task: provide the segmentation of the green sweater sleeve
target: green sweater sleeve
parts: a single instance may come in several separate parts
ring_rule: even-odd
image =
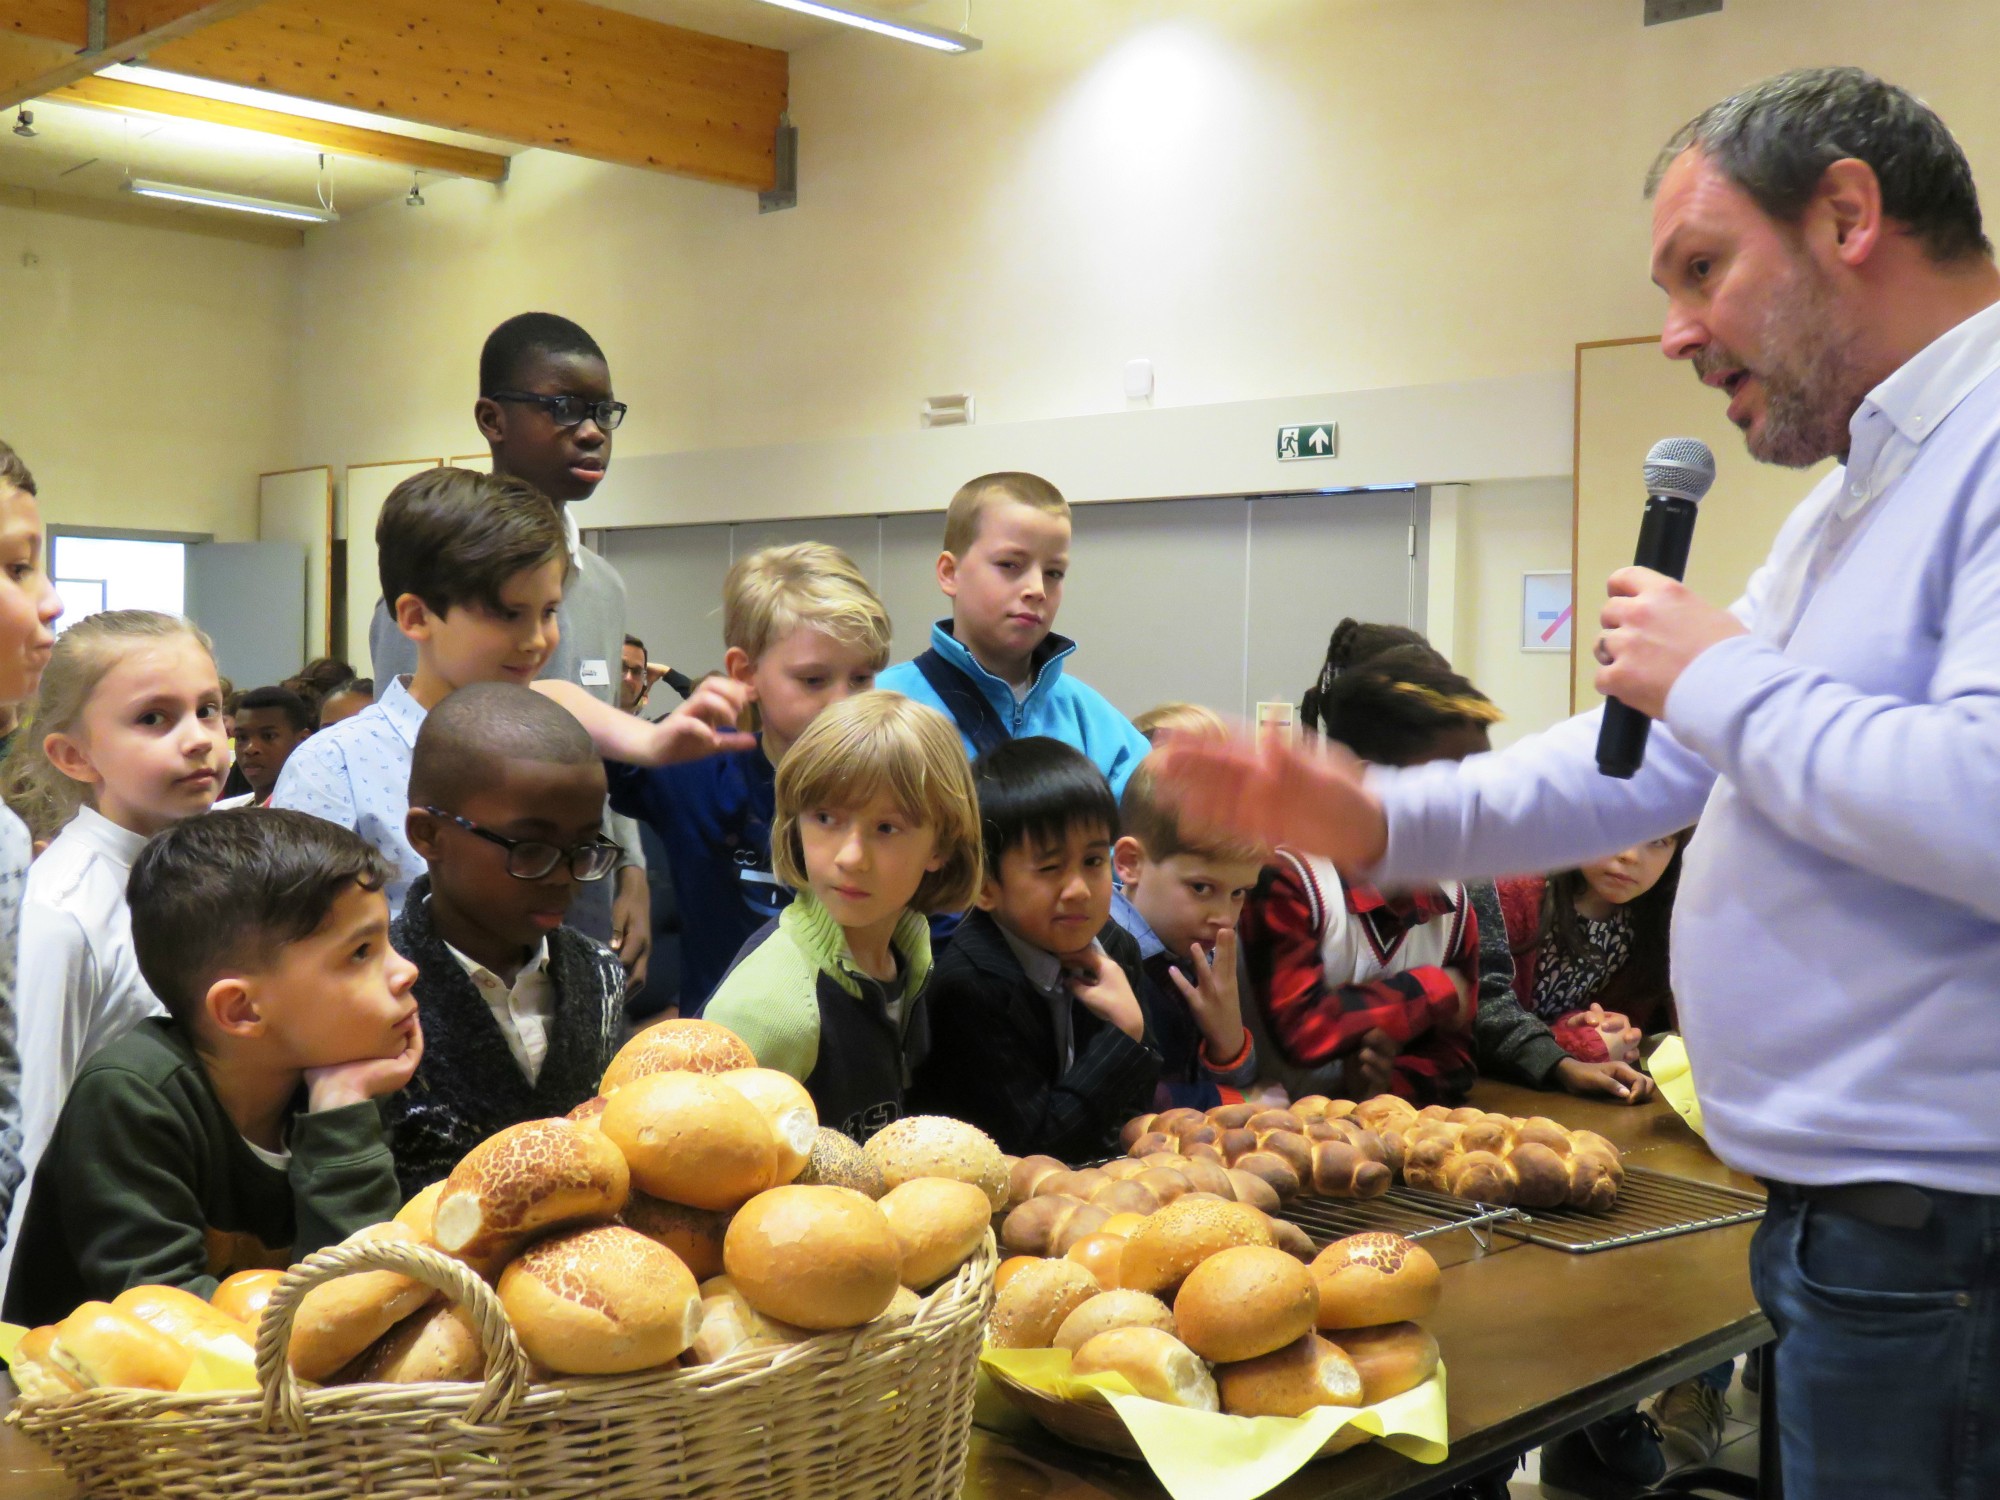
[[[761,944],[734,967],[702,1010],[702,1018],[732,1030],[749,1046],[761,1067],[782,1071],[802,1083],[809,1078],[817,1064],[819,1045],[818,971],[782,929],[771,932]]]
[[[295,1232],[292,1253],[297,1260],[342,1240],[360,1228],[392,1218],[400,1206],[398,1179],[377,1104],[372,1101],[336,1109],[298,1115],[292,1127],[289,1178],[294,1198]]]

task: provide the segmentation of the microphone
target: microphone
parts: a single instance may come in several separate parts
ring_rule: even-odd
[[[1716,478],[1713,454],[1705,443],[1692,438],[1668,438],[1656,443],[1646,456],[1642,471],[1647,494],[1634,564],[1680,580],[1684,577],[1698,505]],[[1600,774],[1621,779],[1631,778],[1642,765],[1652,722],[1646,715],[1613,697],[1606,702],[1596,754]]]

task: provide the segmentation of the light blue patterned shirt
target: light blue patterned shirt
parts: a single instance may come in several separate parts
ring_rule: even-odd
[[[15,1041],[15,984],[20,915],[31,854],[31,839],[25,824],[10,810],[0,806],[0,1237],[4,1237],[14,1195],[22,1187],[20,1067]]]
[[[408,678],[396,677],[371,707],[305,739],[286,761],[268,805],[305,812],[355,831],[383,854],[395,873],[385,891],[393,914],[399,912],[407,890],[426,867],[407,839],[408,786],[415,742],[427,711],[408,693]]]

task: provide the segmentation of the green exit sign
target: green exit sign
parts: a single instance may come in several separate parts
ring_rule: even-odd
[[[1296,461],[1333,458],[1337,456],[1337,423],[1326,423],[1283,426],[1278,429],[1277,446],[1278,461]]]

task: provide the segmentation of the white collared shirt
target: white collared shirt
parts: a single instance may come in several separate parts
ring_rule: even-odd
[[[553,1011],[553,984],[548,974],[549,950],[546,938],[519,972],[511,988],[492,970],[447,943],[446,948],[465,971],[485,1001],[523,1074],[531,1084],[536,1082],[547,1053],[549,1024]]]

